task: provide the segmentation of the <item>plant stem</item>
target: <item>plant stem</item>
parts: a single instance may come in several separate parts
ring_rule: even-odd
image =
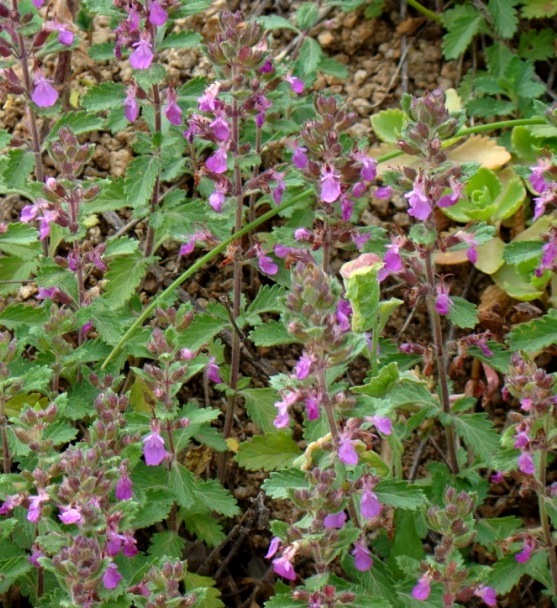
[[[436,13],[428,9],[421,4],[416,0],[407,0],[408,5],[412,6],[413,8],[426,17],[438,23],[442,22],[441,21],[441,17]]]
[[[432,250],[428,247],[425,253],[425,259],[426,277],[429,288],[429,293],[427,297],[427,306],[430,319],[436,361],[437,375],[440,389],[443,412],[449,417],[451,413],[451,410],[447,377],[445,370],[445,362],[444,347],[442,329],[440,316],[435,308],[434,295],[436,283],[433,269]],[[449,467],[453,474],[457,474],[459,469],[456,452],[456,442],[453,422],[446,422],[445,427]]]
[[[552,595],[557,598],[557,557],[554,544],[548,515],[546,505],[547,495],[546,497],[547,477],[547,461],[548,449],[545,445],[540,451],[539,470],[539,480],[541,485],[541,489],[538,493],[538,500],[540,520],[544,539],[548,554],[552,583]],[[547,438],[547,424],[545,424]]]

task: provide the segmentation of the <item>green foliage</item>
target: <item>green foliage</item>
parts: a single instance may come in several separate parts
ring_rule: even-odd
[[[269,432],[264,435],[258,435],[240,444],[235,460],[243,467],[249,470],[256,470],[261,469],[269,471],[291,466],[296,459],[301,453],[300,449],[297,444],[293,439],[290,432],[285,430]]]

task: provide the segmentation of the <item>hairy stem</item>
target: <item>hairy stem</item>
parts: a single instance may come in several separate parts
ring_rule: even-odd
[[[445,362],[443,335],[440,316],[435,308],[434,297],[436,283],[433,269],[432,250],[428,248],[425,254],[425,259],[426,277],[429,288],[429,293],[427,297],[427,306],[430,319],[436,361],[437,375],[441,395],[441,400],[443,411],[447,416],[451,414],[451,410]],[[456,451],[456,442],[454,426],[450,421],[445,426],[449,467],[454,475],[459,472]]]
[[[557,598],[557,557],[552,535],[550,523],[547,511],[546,502],[547,498],[546,494],[547,480],[547,465],[548,447],[544,446],[540,451],[539,468],[539,480],[541,485],[541,489],[538,493],[538,500],[540,520],[543,533],[544,540],[548,553],[552,584],[552,595]]]

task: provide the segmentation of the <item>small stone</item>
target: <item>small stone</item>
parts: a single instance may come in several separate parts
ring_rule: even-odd
[[[321,46],[321,47],[325,48],[331,45],[333,42],[335,38],[331,31],[325,31],[318,35],[318,41]]]
[[[120,177],[124,175],[127,167],[131,159],[131,153],[126,149],[123,149],[110,152],[110,169],[112,177]]]

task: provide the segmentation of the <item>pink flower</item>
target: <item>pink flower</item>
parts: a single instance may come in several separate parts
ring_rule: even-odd
[[[429,217],[432,211],[431,203],[425,192],[425,182],[422,174],[420,174],[415,180],[413,189],[403,196],[408,199],[410,207],[408,214],[416,219],[424,221]]]
[[[171,124],[177,126],[181,125],[182,121],[182,110],[177,103],[177,93],[173,87],[169,87],[167,90],[167,102],[166,107],[164,111],[166,117]]]
[[[486,605],[491,607],[495,607],[497,602],[496,591],[491,587],[482,585],[475,590],[474,594],[482,600]]]
[[[218,365],[216,364],[216,360],[214,356],[211,356],[207,365],[206,369],[207,379],[216,384],[221,384],[223,381],[220,375],[220,370]]]
[[[352,465],[356,465],[359,460],[358,455],[355,449],[352,441],[349,436],[345,436],[341,438],[339,447],[338,452],[339,459],[345,464]]]
[[[33,523],[38,523],[41,513],[41,504],[50,500],[49,495],[42,489],[38,489],[38,495],[30,497],[30,504],[28,510],[27,516],[27,520]]]
[[[264,556],[267,560],[268,559],[274,556],[278,550],[279,546],[280,546],[281,540],[279,537],[273,537],[269,546],[267,554]]]
[[[347,518],[346,514],[343,510],[335,514],[329,514],[324,518],[323,523],[324,527],[328,529],[340,529],[345,525]]]
[[[107,567],[103,575],[102,580],[103,584],[105,588],[111,590],[116,588],[121,581],[122,577],[118,570],[117,565],[111,562]]]
[[[160,434],[160,424],[155,419],[151,424],[152,432],[143,438],[143,452],[146,464],[149,466],[157,466],[164,460],[168,453],[165,448],[164,440]]]
[[[320,413],[319,408],[319,403],[318,399],[314,396],[309,395],[305,399],[306,413],[308,420],[312,421],[318,418]]]
[[[525,537],[524,542],[522,550],[514,556],[515,561],[519,563],[525,563],[529,561],[532,555],[534,549],[536,545],[534,539],[530,537]]]
[[[217,110],[220,102],[217,98],[219,91],[220,87],[220,83],[216,82],[207,87],[203,95],[197,100],[198,104],[199,110],[206,112],[213,112]]]
[[[133,122],[138,118],[139,112],[139,107],[136,99],[137,89],[137,85],[134,84],[128,86],[126,93],[126,97],[124,101],[124,115],[128,121]]]
[[[367,488],[363,493],[361,498],[360,507],[361,513],[365,518],[370,519],[374,518],[379,516],[381,512],[381,504],[378,499],[376,494]]]
[[[306,153],[307,149],[303,146],[299,146],[295,148],[292,158],[292,161],[295,167],[299,169],[305,169],[307,166],[309,161]]]
[[[376,176],[376,166],[377,164],[375,160],[366,156],[361,157],[362,166],[360,174],[363,179],[367,181],[373,181]]]
[[[282,556],[273,560],[273,568],[276,573],[281,576],[289,580],[294,581],[297,575],[292,564],[286,556]]]
[[[443,315],[448,315],[450,312],[453,305],[453,301],[451,299],[448,295],[449,289],[443,282],[439,282],[436,287],[437,291],[437,295],[435,301],[435,308],[438,314]]]
[[[304,85],[303,81],[296,77],[289,75],[291,76],[286,76],[285,80],[290,84],[291,90],[295,93],[299,95],[304,91]]]
[[[298,380],[302,380],[306,379],[309,375],[311,367],[313,360],[311,356],[304,352],[296,364],[294,369],[295,375]]]
[[[132,45],[136,48],[129,57],[130,65],[135,69],[149,69],[154,57],[151,44],[147,37],[143,36],[139,41]]]
[[[521,454],[518,460],[518,466],[519,470],[525,474],[529,475],[533,475],[535,472],[535,466],[531,453],[525,452]]]
[[[15,507],[20,505],[23,499],[21,495],[15,494],[16,495],[11,495],[7,497],[0,507],[0,515],[6,515],[10,513]]]
[[[162,7],[160,3],[156,0],[152,0],[149,9],[148,21],[153,25],[158,26],[162,26],[167,21],[168,17],[167,13]]]
[[[45,2],[45,0],[31,0],[33,1],[33,5],[38,9],[42,8]]]
[[[457,203],[460,198],[461,198],[464,185],[463,183],[459,182],[452,176],[448,179],[452,190],[451,193],[443,196],[437,201],[437,205],[442,208],[449,207]]]
[[[41,71],[37,71],[34,80],[34,88],[31,94],[32,101],[38,106],[44,108],[53,106],[58,99],[58,93],[56,89],[48,83],[53,81],[46,78]]]
[[[423,601],[427,600],[431,592],[430,578],[426,575],[423,575],[418,581],[418,582],[413,588],[411,593],[412,597],[418,600]]]
[[[256,246],[255,251],[258,260],[258,264],[261,271],[266,274],[272,276],[278,272],[278,266],[273,260],[270,256],[264,254],[260,246]]]
[[[283,174],[275,171],[273,171],[273,178],[277,185],[272,192],[273,200],[277,205],[281,203],[284,192],[286,188],[286,184],[285,183]]]
[[[75,507],[70,507],[66,506],[61,508],[62,513],[59,515],[59,519],[65,524],[78,524],[82,522],[82,517],[81,513],[79,509]]]
[[[219,141],[228,141],[230,134],[230,130],[227,121],[221,117],[217,117],[209,124],[209,128],[210,128],[215,138]]]
[[[385,435],[392,435],[392,423],[390,419],[386,417],[378,416],[372,416],[371,420],[379,432]]]
[[[321,189],[320,198],[326,203],[333,203],[338,199],[341,193],[341,187],[337,177],[334,173],[333,169],[329,168],[324,168],[322,172],[321,183]]]
[[[219,174],[226,172],[227,168],[227,152],[225,148],[220,148],[212,154],[206,161],[206,168],[210,171],[214,173]]]
[[[365,543],[364,539],[359,539],[355,544],[353,549],[351,553],[354,557],[356,569],[363,572],[369,570],[373,564],[373,560],[370,552]]]
[[[132,498],[133,494],[133,488],[131,480],[129,476],[125,467],[120,467],[120,471],[121,475],[116,484],[115,489],[115,495],[118,500],[128,500]]]

